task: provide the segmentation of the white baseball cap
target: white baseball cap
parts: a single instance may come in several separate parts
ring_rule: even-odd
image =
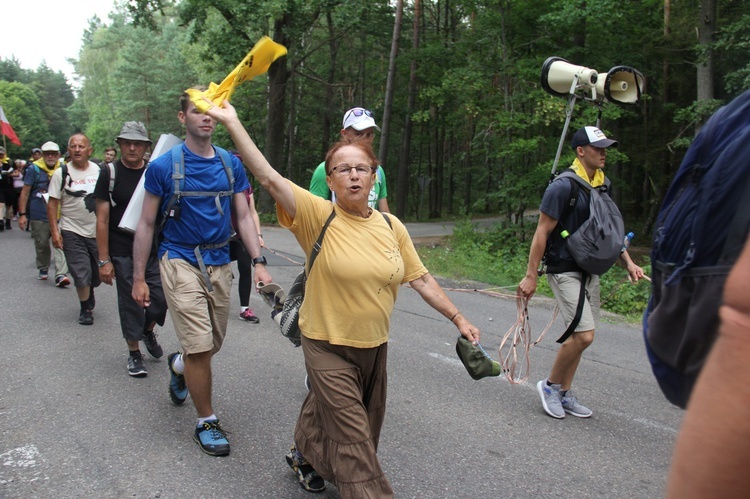
[[[376,124],[373,115],[371,111],[361,107],[355,107],[346,112],[343,119],[343,128],[346,129],[351,127],[358,131],[361,131],[370,128],[380,129]]]
[[[60,149],[57,143],[50,141],[44,143],[41,147],[41,151],[44,152],[60,152]]]

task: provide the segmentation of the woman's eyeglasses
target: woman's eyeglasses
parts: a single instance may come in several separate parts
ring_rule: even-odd
[[[359,176],[365,176],[373,173],[372,167],[361,165],[353,167],[346,165],[347,166],[341,165],[343,166],[337,166],[332,168],[329,174],[335,173],[342,177],[349,175],[353,168]]]

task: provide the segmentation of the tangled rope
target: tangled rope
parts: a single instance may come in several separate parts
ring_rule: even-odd
[[[530,372],[530,349],[539,343],[552,325],[560,309],[556,306],[548,323],[538,338],[532,342],[532,335],[528,312],[528,298],[517,296],[516,300],[517,306],[517,320],[505,334],[498,349],[500,360],[504,375],[513,384],[521,383],[527,380]],[[519,366],[519,357],[521,361]]]

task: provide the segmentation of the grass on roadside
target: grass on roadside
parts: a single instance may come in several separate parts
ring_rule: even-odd
[[[443,244],[418,245],[417,250],[423,262],[432,274],[456,280],[469,280],[482,282],[494,287],[506,288],[509,293],[513,293],[526,272],[529,247],[533,232],[525,234],[525,242],[521,242],[521,237],[516,228],[506,228],[498,226],[488,230],[477,230],[470,221],[457,223],[453,236],[446,237]],[[630,322],[638,322],[646,306],[651,290],[650,284],[644,280],[635,285],[630,283],[625,269],[617,265],[600,278],[602,310],[622,315]],[[551,297],[552,293],[545,278],[540,278],[538,282],[537,294]],[[646,275],[650,275],[650,266],[636,257],[637,263],[641,264]]]

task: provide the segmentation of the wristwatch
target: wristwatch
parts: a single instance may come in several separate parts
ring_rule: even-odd
[[[251,262],[252,266],[254,267],[258,264],[260,264],[267,265],[267,261],[265,257],[266,256],[260,256],[260,257],[252,259]]]
[[[21,212],[17,214],[19,217],[22,216],[27,216],[27,213],[23,212]]]
[[[99,260],[98,263],[98,267],[100,268],[104,266],[109,263],[110,263],[110,259],[106,259],[108,260]]]

